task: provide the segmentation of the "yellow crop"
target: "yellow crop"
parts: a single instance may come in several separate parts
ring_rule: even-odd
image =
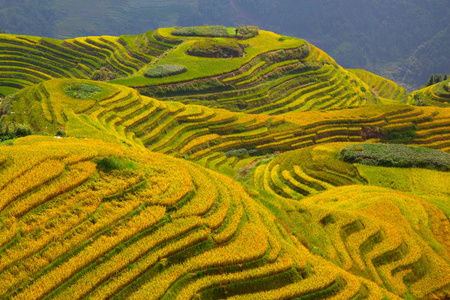
[[[30,170],[25,174],[15,179],[12,183],[8,184],[5,188],[0,191],[0,211],[6,207],[10,202],[15,201],[19,197],[28,193],[39,186],[61,175],[64,170],[65,165],[58,160],[49,160],[41,163],[36,166]]]
[[[116,229],[111,237],[102,236],[76,255],[60,266],[51,271],[44,277],[39,278],[27,289],[12,299],[28,299],[38,297],[46,294],[57,285],[72,275],[78,270],[102,255],[106,252],[119,244],[126,239],[146,228],[151,226],[163,218],[165,209],[161,207],[160,208],[148,209]]]
[[[17,146],[1,147],[0,191],[3,208],[0,212],[0,296],[13,299],[68,298],[105,299],[115,297],[137,299],[169,298],[180,299],[226,292],[233,286],[233,299],[272,299],[301,297],[331,288],[333,299],[366,296],[370,298],[397,297],[379,286],[384,286],[397,295],[410,293],[415,297],[422,297],[449,284],[448,249],[446,214],[425,200],[440,205],[450,192],[444,187],[438,189],[432,182],[445,185],[448,179],[444,172],[366,167],[344,163],[338,159],[338,152],[345,144],[324,144],[275,156],[230,158],[215,150],[244,145],[247,137],[236,132],[225,134],[226,126],[216,134],[231,139],[214,146],[209,155],[205,152],[200,162],[223,170],[234,167],[249,167],[249,180],[258,190],[243,186],[232,179],[186,161],[164,155],[89,139],[34,137],[16,140]],[[281,131],[258,136],[261,118],[249,118],[245,126],[252,129],[249,140],[263,141],[268,135],[274,143],[296,138],[297,132]],[[319,119],[316,128],[306,128],[321,138],[333,132],[358,132],[363,126],[351,123],[334,128]],[[251,291],[252,284],[278,274],[291,281],[272,290]],[[173,137],[189,133],[183,125],[168,129]],[[155,142],[154,147],[177,145],[181,148],[190,142],[167,142]],[[390,186],[392,177],[398,189],[418,196],[371,185]],[[163,122],[177,118],[179,108],[169,103],[173,112]],[[412,283],[406,279],[413,271],[424,275]],[[397,109],[387,117],[397,120],[394,115],[417,112]],[[377,112],[368,112],[370,121],[379,122]],[[234,284],[246,286],[246,294],[240,295]],[[96,125],[107,126],[117,121],[112,113],[108,122]],[[188,115],[201,113],[193,109]],[[112,163],[112,169],[108,169],[106,162]]]

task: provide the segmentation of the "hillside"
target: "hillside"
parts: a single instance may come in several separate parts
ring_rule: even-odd
[[[94,141],[33,137],[17,140],[14,147],[1,146],[1,226],[0,255],[2,259],[0,279],[0,296],[13,299],[55,298],[59,299],[82,298],[146,299],[150,297],[166,299],[217,299],[227,297],[238,299],[273,299],[299,297],[328,297],[332,295],[344,298],[363,297],[394,299],[399,298],[388,291],[401,295],[408,291],[415,297],[420,298],[450,282],[448,259],[448,238],[439,234],[440,229],[450,227],[443,213],[436,207],[417,197],[374,187],[363,188],[353,187],[326,192],[301,202],[284,198],[264,197],[252,191],[252,198],[243,187],[230,179],[185,161],[154,153],[135,151],[120,146]],[[415,209],[405,214],[401,212],[412,204]],[[361,199],[351,205],[347,202],[350,195],[352,200]],[[417,227],[430,222],[431,229]],[[354,198],[369,192],[372,197]],[[391,212],[387,216],[378,212],[387,209]]]
[[[0,26],[9,33],[67,39],[83,36],[111,35],[115,36],[133,34],[162,27],[179,26],[198,26],[206,24],[222,24],[226,26],[236,26],[240,24],[254,24],[265,30],[307,39],[333,56],[339,64],[347,68],[362,68],[396,81],[413,89],[422,85],[431,74],[448,72],[450,64],[446,51],[449,47],[448,28],[450,11],[446,0],[423,1],[419,0],[402,1],[398,0],[357,2],[318,0],[251,1],[247,0],[175,0],[158,1],[126,0],[94,0],[89,2],[81,0],[42,0],[38,2],[25,0],[0,0]]]
[[[78,38],[64,41],[22,36],[0,35],[0,54],[3,53],[4,61],[0,67],[3,71],[0,81],[0,94],[6,95],[26,86],[32,85],[51,78],[71,77],[76,78],[93,78],[101,67],[107,68],[107,75],[125,77],[111,82],[136,88],[143,94],[166,100],[172,100],[255,113],[279,114],[288,110],[311,110],[303,104],[313,97],[318,98],[318,109],[332,108],[376,102],[374,95],[368,91],[367,86],[356,77],[339,66],[324,52],[303,40],[285,37],[268,32],[261,31],[259,35],[253,38],[243,40],[247,46],[245,56],[228,59],[218,59],[187,55],[186,51],[203,38],[189,37],[187,42],[175,47],[181,38],[169,34],[174,28],[166,28],[136,36]],[[187,67],[186,73],[157,79],[144,76],[146,69],[169,64]]]
[[[23,90],[13,97],[11,109],[14,113],[3,117],[3,123],[13,122],[30,125],[34,132],[40,132],[54,135],[60,129],[64,129],[69,136],[98,138],[108,142],[122,143],[138,148],[144,146],[149,150],[178,155],[187,155],[192,159],[206,158],[208,161],[214,157],[218,162],[227,152],[236,150],[253,153],[257,155],[300,148],[320,143],[340,141],[363,141],[373,139],[386,142],[405,142],[449,151],[449,122],[450,108],[426,107],[419,107],[404,105],[370,105],[326,111],[293,112],[274,116],[263,114],[248,114],[203,106],[186,104],[173,101],[163,101],[141,95],[134,90],[123,86],[84,80],[64,79],[53,79]],[[67,94],[66,89],[73,84],[101,87],[101,92],[91,99],[75,99]],[[313,98],[304,104],[313,109],[320,98]],[[289,110],[289,102],[282,109]]]
[[[364,70],[345,70],[328,54],[306,41],[248,27],[207,26],[192,28],[162,28],[139,35],[84,37],[65,40],[0,34],[0,94],[5,95],[0,104],[0,299],[406,299],[443,300],[450,295],[450,172],[450,112],[447,81],[410,94],[396,83]]]
[[[6,95],[28,86],[53,78],[89,78],[104,67],[107,74],[113,78],[133,74],[154,60],[172,46],[155,40],[152,35],[152,31],[147,33],[135,36],[110,37],[106,36],[98,37],[78,38],[64,41],[46,38],[0,34],[0,54],[2,58],[0,84],[0,94]]]
[[[432,105],[440,107],[450,107],[450,80],[445,81],[441,82],[411,93],[408,99],[408,103],[415,105]]]

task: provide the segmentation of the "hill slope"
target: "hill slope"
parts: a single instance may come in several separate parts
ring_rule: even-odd
[[[46,38],[41,38],[26,36],[17,36],[5,34],[0,34],[0,54],[2,61],[0,68],[2,72],[0,79],[0,94],[6,95],[16,91],[21,88],[53,78],[90,78],[94,73],[104,67],[113,77],[133,74],[152,61],[166,50],[173,46],[162,43],[153,39],[152,32],[148,33],[136,36],[108,37],[109,36],[82,38],[78,38],[64,41]]]
[[[245,53],[243,57],[216,58],[192,56],[186,53],[200,42],[210,40],[204,37],[186,36],[182,37],[184,41],[180,46],[174,46],[182,42],[181,37],[172,35],[173,28],[166,28],[136,36],[109,37],[105,36],[70,39],[65,41],[24,36],[0,35],[0,54],[5,60],[0,68],[3,72],[0,78],[0,94],[7,95],[21,88],[53,78],[90,78],[97,79],[101,74],[108,79],[116,77],[124,77],[111,82],[136,88],[143,94],[157,97],[161,99],[180,101],[254,113],[279,114],[283,112],[295,110],[328,109],[376,102],[375,97],[369,90],[368,86],[357,77],[337,65],[334,60],[321,50],[300,39],[285,37],[268,32],[260,31],[258,36],[242,41]],[[187,68],[185,73],[162,78],[148,78],[145,74],[148,69],[166,65],[179,65]],[[317,98],[317,105],[304,105],[311,98]],[[230,36],[219,40],[234,42],[237,38]],[[401,102],[395,98],[394,103]]]
[[[132,34],[162,27],[175,26],[188,26],[208,24],[223,24],[227,26],[235,26],[241,24],[256,24],[262,29],[307,39],[328,52],[342,65],[347,68],[363,68],[405,84],[418,87],[423,84],[432,73],[449,72],[449,60],[446,51],[449,47],[448,42],[449,7],[446,0],[435,0],[431,2],[418,0],[404,1],[397,0],[369,2],[333,2],[322,0],[306,0],[302,1],[288,0],[275,2],[264,0],[257,1],[239,0],[226,1],[216,0],[181,1],[99,0],[87,1],[77,0],[68,1],[64,0],[41,1],[37,3],[24,0],[9,1],[0,0],[0,26],[9,33],[42,36],[64,39],[84,36]]]
[[[35,132],[55,134],[58,129],[64,129],[71,136],[96,138],[111,142],[122,143],[138,147],[146,146],[149,150],[178,155],[188,155],[193,159],[239,149],[253,152],[258,155],[280,151],[296,149],[319,143],[338,141],[362,141],[375,138],[381,141],[397,141],[423,145],[448,151],[450,147],[448,122],[449,108],[419,107],[404,105],[375,105],[336,110],[316,112],[295,112],[274,116],[230,112],[226,110],[159,100],[139,95],[135,90],[122,86],[84,80],[64,79],[54,79],[26,89],[14,96],[11,108],[13,113],[3,116],[3,123],[13,122],[30,125]],[[89,99],[77,99],[68,95],[66,89],[72,85],[84,85],[102,88],[101,92]],[[310,106],[315,99],[305,103]]]
[[[233,28],[205,26],[198,28],[166,28],[136,36],[79,38],[63,41],[22,36],[1,35],[0,52],[4,61],[0,92],[8,95],[0,104],[0,140],[9,139],[34,132],[34,136],[2,142],[0,146],[0,299],[361,299],[445,299],[450,291],[449,184],[450,153],[415,146],[423,146],[450,152],[450,110],[445,100],[448,96],[447,81],[410,95],[393,82],[363,70],[345,70],[323,51],[305,41],[247,27]],[[87,78],[108,79],[119,77],[107,83]]]
[[[414,92],[410,95],[408,99],[408,103],[415,105],[431,105],[441,107],[450,107],[450,80],[447,80],[431,86],[430,86]]]
[[[273,299],[298,297],[337,296],[345,298],[362,297],[398,299],[374,282],[400,295],[409,290],[417,298],[449,283],[448,263],[438,257],[435,251],[447,251],[442,247],[433,251],[427,244],[442,245],[435,232],[424,229],[423,233],[414,233],[417,220],[427,223],[439,210],[433,206],[399,193],[381,203],[372,200],[391,191],[374,188],[359,190],[355,187],[332,192],[334,197],[347,199],[347,195],[370,192],[373,197],[355,204],[359,209],[345,207],[345,199],[326,206],[330,194],[325,193],[301,203],[286,199],[260,198],[275,205],[275,214],[248,195],[244,188],[230,179],[190,163],[159,154],[139,152],[115,145],[94,141],[32,137],[16,141],[13,147],[1,146],[1,201],[0,296],[13,299],[104,297],[139,299],[179,299],[200,298]],[[317,233],[299,230],[302,226],[316,224],[331,235],[333,229],[343,233],[343,240],[331,240],[322,248],[324,259],[317,255],[314,244]],[[331,263],[335,258],[325,253],[334,248],[347,247],[347,252],[339,252],[340,262]],[[354,275],[352,264],[366,270],[373,281]],[[404,217],[400,211],[412,202],[417,209]],[[376,213],[381,207],[389,207],[393,211],[388,217]],[[397,257],[396,252],[406,250],[404,257]],[[325,223],[324,219],[333,219],[332,224]]]

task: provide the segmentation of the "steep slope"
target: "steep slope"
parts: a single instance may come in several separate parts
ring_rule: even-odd
[[[182,37],[188,40],[159,60],[156,65],[169,64],[181,65],[187,68],[187,73],[157,80],[140,76],[134,76],[124,79],[117,79],[112,82],[136,88],[143,94],[163,99],[210,106],[251,113],[278,114],[288,111],[297,111],[329,109],[369,103],[374,103],[374,96],[358,78],[337,65],[335,61],[320,49],[301,40],[278,35],[260,30],[259,35],[242,41],[247,45],[245,57],[234,57],[230,59],[189,56],[186,52],[193,46],[198,37]],[[172,34],[173,28],[158,29],[157,34],[166,41],[173,41],[180,38]]]
[[[423,168],[414,165],[410,168],[402,167],[394,167],[384,158],[384,165],[377,166],[374,158],[366,157],[368,165],[343,161],[339,151],[352,143],[341,143],[324,144],[291,151],[284,152],[269,160],[263,160],[248,171],[249,183],[272,194],[290,198],[299,199],[341,186],[352,185],[375,185],[415,194],[423,197],[450,198],[449,182],[450,176],[447,170],[450,166],[450,155],[444,152],[429,154],[427,158],[419,158],[419,163],[424,159]],[[437,163],[438,155],[442,156],[441,160],[448,165],[439,171]],[[392,159],[396,153],[391,153],[393,150],[386,146],[386,155]],[[403,162],[412,161],[416,158],[410,156],[397,159]],[[355,148],[359,145],[356,151],[362,151],[365,144],[355,144]],[[431,170],[426,168],[426,163],[430,165]],[[391,144],[392,149],[396,146]],[[435,163],[432,158],[436,159]],[[398,152],[402,150],[398,148]],[[377,153],[381,153],[380,149]]]
[[[0,146],[1,177],[0,228],[0,296],[7,299],[81,299],[105,298],[124,299],[216,299],[228,297],[239,299],[274,299],[300,297],[370,297],[376,299],[398,299],[398,297],[367,279],[356,276],[309,252],[274,214],[248,195],[243,187],[230,179],[190,163],[155,153],[135,151],[113,144],[85,140],[32,137],[18,140],[13,147]],[[320,218],[321,212],[335,210],[316,206],[314,197],[308,209],[314,218]],[[435,274],[442,284],[435,283],[417,295],[426,294],[449,280],[440,274]],[[429,250],[425,250],[425,260],[433,267],[437,265],[445,269],[445,262],[434,258],[429,262]],[[296,211],[300,204],[283,199],[283,208]],[[405,235],[411,235],[405,222]],[[417,244],[416,240],[410,240],[408,246]],[[387,236],[396,235],[388,231]],[[422,280],[415,284],[422,286]]]
[[[372,88],[374,93],[378,96],[381,103],[392,103],[391,100],[394,100],[402,102],[406,102],[407,98],[407,93],[405,89],[394,82],[386,79],[382,77],[366,71],[362,70],[348,70],[355,74]]]
[[[1,60],[0,93],[4,95],[10,94],[22,88],[53,78],[90,78],[94,72],[104,67],[115,76],[123,76],[133,74],[152,61],[166,50],[173,46],[153,39],[151,31],[147,33],[135,36],[112,37],[108,36],[81,38],[72,39],[64,41],[46,38],[0,34],[0,56]]]
[[[176,26],[188,26],[208,24],[223,24],[227,26],[235,26],[241,24],[254,24],[263,29],[297,37],[306,38],[333,56],[339,63],[347,68],[361,67],[399,82],[420,86],[433,73],[448,72],[450,65],[446,50],[450,48],[448,28],[450,11],[446,0],[435,0],[431,2],[419,0],[402,1],[398,0],[366,2],[346,2],[322,0],[295,0],[275,1],[262,0],[258,1],[240,0],[225,1],[221,0],[155,0],[151,1],[135,0],[93,0],[88,2],[83,0],[42,0],[38,3],[25,0],[0,0],[0,26],[10,33],[43,36],[63,39],[84,36],[131,34],[161,27]]]
[[[262,192],[267,193],[276,199],[300,199],[296,208],[288,211],[292,233],[307,247],[353,273],[369,278],[397,294],[404,295],[407,290],[415,297],[422,298],[428,290],[435,290],[436,276],[448,277],[449,272],[450,242],[448,238],[450,207],[446,204],[450,196],[450,173],[414,168],[389,168],[346,163],[339,159],[339,150],[349,143],[332,143],[283,153],[271,159],[263,159],[244,167],[240,174],[244,175],[243,179]],[[433,244],[432,240],[439,240],[442,246],[429,248],[422,243],[421,238]],[[311,212],[309,204],[316,204],[320,206],[319,211]],[[450,155],[446,154],[446,164],[450,167]],[[403,194],[397,191],[412,193],[418,196]],[[393,189],[377,188],[371,185],[376,185]]]
[[[165,28],[135,36],[111,37],[107,36],[79,38],[64,40],[2,34],[0,38],[0,55],[2,59],[0,83],[0,96],[13,93],[21,88],[54,78],[79,78],[108,79],[119,77],[111,82],[136,88],[142,94],[156,97],[162,100],[170,100],[251,113],[280,114],[289,111],[299,111],[333,109],[377,102],[376,98],[364,82],[352,73],[341,68],[334,60],[321,50],[303,40],[278,35],[270,32],[260,31],[258,35],[252,38],[240,40],[234,35],[213,39],[221,43],[238,41],[245,53],[242,57],[226,56],[229,58],[201,57],[189,55],[188,52],[200,42],[208,43],[211,39],[206,37],[171,35],[175,28]],[[145,75],[147,71],[155,67],[163,67],[168,65],[176,65],[187,69],[184,73],[161,78],[150,78]],[[399,103],[402,101],[394,98],[388,103]]]
[[[0,148],[0,299],[364,299],[445,299],[450,291],[450,228],[449,153],[427,149],[421,151],[440,155],[400,157],[405,145],[382,146],[382,142],[418,145],[450,152],[450,108],[437,100],[448,97],[447,82],[429,88],[427,107],[416,101],[421,90],[406,100],[406,92],[395,83],[361,70],[344,70],[322,50],[304,41],[261,31],[251,39],[243,36],[258,33],[251,27],[231,28],[212,26],[197,28],[178,28],[188,36],[174,36],[172,27],[137,36],[80,38],[64,41],[3,35],[15,52],[1,54],[11,66],[5,65],[2,91],[14,92],[18,88],[6,83],[23,84],[19,93],[4,98],[0,105],[0,137],[11,138],[11,128],[32,129],[36,136],[7,141]],[[375,157],[362,157],[371,166],[341,161],[338,151],[347,145],[362,155],[366,149],[384,149],[384,167],[374,166]],[[109,83],[85,79],[97,74],[101,65],[124,77]],[[46,64],[31,56],[48,50],[48,61],[64,60],[57,55],[72,56],[74,60],[58,69],[54,63]],[[445,166],[444,171],[417,168],[392,168],[387,166],[407,165],[415,158],[416,167]],[[13,66],[24,59],[24,66]]]
[[[448,136],[450,132],[448,126],[449,108],[417,107],[405,105],[375,105],[320,112],[296,112],[275,116],[253,114],[235,113],[222,109],[215,109],[197,105],[186,105],[178,102],[162,101],[139,95],[135,90],[122,86],[84,80],[62,79],[54,79],[26,89],[16,95],[12,101],[12,113],[3,117],[3,123],[12,122],[30,125],[35,132],[55,134],[58,129],[64,129],[70,136],[96,138],[111,142],[123,143],[136,147],[144,146],[151,150],[176,155],[188,155],[190,159],[198,160],[202,158],[209,160],[218,155],[238,156],[239,151],[250,152],[257,155],[301,148],[315,144],[337,141],[363,141],[369,139],[412,143],[448,151],[450,147]],[[66,94],[68,86],[83,85],[100,87],[102,91],[88,99],[77,99]]]
[[[414,92],[409,95],[408,99],[408,103],[412,105],[420,105],[418,106],[428,105],[440,107],[450,107],[450,79],[442,82],[435,84]]]

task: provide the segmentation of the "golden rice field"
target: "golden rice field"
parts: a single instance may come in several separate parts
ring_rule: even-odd
[[[191,163],[160,154],[139,151],[95,140],[81,140],[72,138],[58,139],[51,137],[30,137],[17,140],[14,146],[1,146],[1,186],[0,295],[4,299],[72,298],[157,299],[220,298],[224,297],[273,299],[325,294],[340,297],[366,296],[396,298],[394,294],[370,281],[351,274],[323,258],[313,255],[283,223],[257,199],[251,197],[242,186],[228,178]],[[294,210],[300,203],[290,200],[283,200],[282,204]],[[443,265],[437,258],[429,263]],[[311,203],[311,213],[316,205]]]
[[[22,88],[53,78],[89,78],[96,71],[103,67],[120,76],[127,76],[135,73],[158,57],[173,46],[156,40],[152,36],[153,32],[148,32],[140,35],[115,37],[107,36],[79,38],[67,40],[60,40],[28,36],[22,36],[7,34],[0,34],[0,56],[2,61],[0,68],[2,75],[0,79],[0,93],[5,95],[13,93]]]
[[[11,108],[14,113],[4,116],[2,122],[16,122],[30,125],[34,131],[53,135],[59,128],[64,128],[69,136],[95,138],[110,142],[115,142],[178,156],[184,156],[194,160],[207,159],[234,149],[245,149],[258,155],[307,147],[311,145],[331,142],[350,141],[357,142],[374,139],[380,141],[400,141],[448,151],[450,147],[449,108],[427,107],[419,107],[404,105],[371,105],[328,111],[296,112],[273,116],[262,114],[247,114],[171,101],[162,101],[140,95],[136,90],[123,86],[84,80],[64,79],[53,79],[23,90],[16,95]],[[102,88],[102,92],[98,93],[91,99],[75,99],[66,94],[64,87],[73,82],[88,84]]]
[[[408,95],[405,89],[394,82],[377,75],[364,70],[360,70],[356,69],[357,70],[348,70],[353,73],[366,83],[371,88],[373,92],[378,98],[378,102],[387,104],[391,104],[397,102],[405,103],[407,99]]]
[[[407,294],[421,298],[450,284],[449,239],[441,232],[448,232],[450,225],[443,211],[420,197],[381,187],[354,185],[335,188],[322,182],[322,187],[329,190],[298,201],[282,195],[267,196],[245,188],[231,179],[187,161],[156,153],[145,152],[92,139],[29,137],[16,140],[13,146],[1,146],[0,261],[0,297],[7,299],[104,299],[108,298],[121,299],[216,299],[228,297],[239,299],[289,299],[294,297],[393,298]],[[318,146],[317,153],[330,151],[333,147]],[[265,174],[261,184],[270,191],[271,182],[267,184]],[[275,175],[268,174],[267,179],[272,181]]]
[[[416,167],[404,168],[345,162],[339,152],[347,145],[359,150],[360,144],[404,144],[441,150],[443,165],[450,166],[445,152],[450,153],[450,115],[448,81],[410,94],[393,82],[363,70],[344,70],[326,53],[305,41],[260,30],[259,35],[242,41],[245,56],[222,58],[189,56],[187,52],[201,37],[171,35],[174,28],[164,28],[134,36],[77,38],[63,41],[44,38],[0,34],[0,96],[6,96],[0,104],[0,300],[7,299],[256,299],[353,299],[403,299],[444,300],[450,297],[450,172]],[[147,78],[146,71],[158,65],[161,70],[170,65],[185,67],[187,71],[164,77]],[[100,69],[119,78],[108,81],[89,80]],[[33,135],[15,139],[11,131],[29,127]]]

